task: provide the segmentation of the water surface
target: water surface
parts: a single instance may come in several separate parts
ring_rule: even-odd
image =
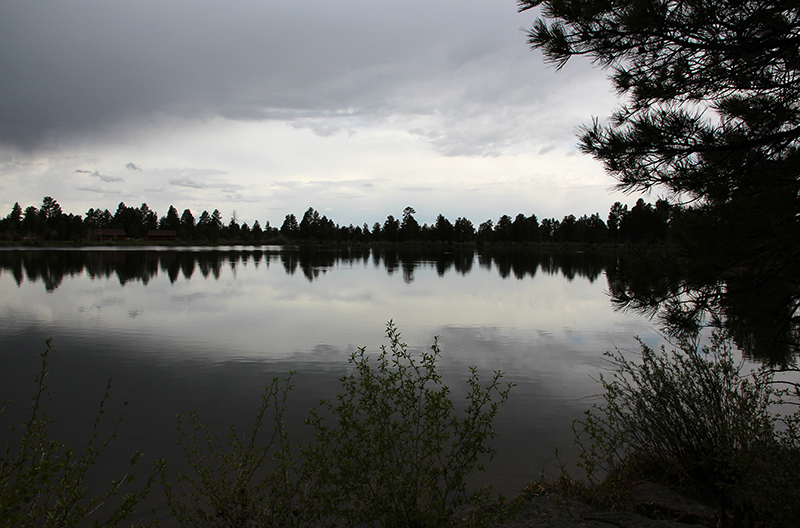
[[[487,379],[495,369],[516,385],[496,422],[498,453],[479,482],[491,482],[510,495],[544,470],[555,470],[554,448],[558,447],[566,462],[575,461],[570,426],[600,390],[595,380],[607,366],[601,354],[616,347],[636,350],[635,335],[650,343],[662,342],[648,319],[612,310],[605,271],[616,257],[587,254],[556,254],[520,252],[352,250],[314,251],[275,247],[235,248],[132,249],[0,249],[0,397],[14,392],[15,404],[0,418],[4,427],[23,419],[44,339],[52,336],[55,347],[49,378],[56,431],[71,439],[84,438],[108,378],[113,378],[113,411],[121,410],[121,400],[127,400],[126,418],[106,467],[125,461],[133,450],[143,450],[148,461],[160,456],[177,459],[175,414],[195,409],[213,426],[249,425],[267,379],[294,371],[290,426],[300,432],[308,408],[337,393],[337,377],[348,371],[347,357],[360,346],[376,352],[384,340],[386,322],[392,320],[412,350],[428,349],[437,335],[442,351],[440,366],[458,399],[470,366],[477,366]]]

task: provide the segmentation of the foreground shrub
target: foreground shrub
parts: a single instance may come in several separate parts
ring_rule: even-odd
[[[436,341],[430,351],[414,357],[400,340],[400,334],[390,321],[387,327],[388,348],[384,345],[373,362],[362,348],[349,359],[356,373],[341,378],[343,390],[334,401],[323,402],[320,410],[312,410],[309,421],[315,431],[316,443],[306,454],[316,463],[321,481],[339,499],[335,514],[351,523],[385,527],[443,527],[453,523],[476,524],[496,516],[502,509],[501,498],[493,496],[490,489],[467,491],[467,477],[483,469],[483,462],[494,454],[489,442],[494,436],[491,423],[508,396],[512,384],[500,384],[501,374],[496,371],[488,383],[482,384],[474,367],[467,382],[466,409],[458,410],[435,367],[441,351]]]
[[[37,388],[32,400],[30,416],[18,430],[13,427],[0,461],[0,527],[70,527],[89,522],[94,526],[115,526],[134,515],[134,509],[147,495],[154,477],[151,475],[142,487],[128,492],[135,477],[130,472],[111,482],[109,487],[101,494],[92,494],[86,487],[87,474],[114,438],[122,418],[120,417],[112,433],[106,438],[100,438],[99,429],[110,394],[110,381],[103,396],[86,445],[81,452],[50,436],[49,426],[53,421],[48,412],[51,395],[44,381],[48,374],[48,355],[53,351],[51,341],[47,339],[45,351],[41,355],[41,368],[35,380]],[[137,453],[130,460],[131,470],[141,454]]]
[[[784,417],[775,408],[785,404],[788,391],[775,389],[774,372],[766,369],[746,373],[736,360],[728,342],[715,336],[710,347],[700,349],[687,343],[677,352],[655,351],[642,343],[641,362],[632,362],[618,352],[607,354],[616,369],[611,380],[600,377],[604,390],[602,404],[593,406],[574,426],[580,448],[580,464],[596,494],[614,502],[625,483],[640,477],[654,478],[692,493],[708,502],[716,502],[725,520],[730,509],[752,510],[749,502],[767,518],[779,524],[800,516],[800,441],[797,412]]]
[[[416,359],[409,351],[391,322],[386,329],[389,343],[372,362],[363,348],[349,358],[356,372],[341,378],[342,391],[334,401],[322,401],[319,410],[311,410],[307,422],[314,431],[314,441],[302,447],[292,447],[283,420],[291,385],[275,379],[267,386],[253,426],[248,433],[240,435],[232,425],[226,442],[222,442],[191,412],[187,424],[180,423],[180,439],[191,471],[176,473],[177,487],[164,478],[168,508],[182,526],[215,527],[321,526],[359,525],[388,527],[443,527],[455,524],[476,525],[499,517],[504,510],[500,497],[493,496],[490,489],[467,491],[467,477],[483,469],[482,463],[494,453],[488,442],[493,438],[492,421],[507,398],[511,384],[500,385],[501,374],[496,372],[488,383],[482,385],[474,368],[470,375],[465,410],[459,412],[435,365],[441,354],[437,343]]]
[[[188,425],[179,417],[180,444],[184,451],[190,472],[175,471],[177,487],[172,486],[165,472],[163,480],[166,502],[171,514],[181,526],[233,528],[300,527],[324,523],[323,514],[327,509],[324,496],[317,487],[317,479],[308,473],[308,465],[292,451],[283,419],[287,396],[291,388],[288,377],[282,384],[276,377],[266,387],[252,427],[247,433],[239,435],[234,426],[230,426],[227,441],[223,445],[194,412],[189,413]]]

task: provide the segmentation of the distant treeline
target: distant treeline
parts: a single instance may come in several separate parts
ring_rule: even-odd
[[[173,240],[198,243],[240,243],[244,244],[322,242],[444,242],[557,243],[653,243],[665,240],[673,207],[666,200],[658,199],[654,205],[639,199],[631,209],[617,201],[610,209],[605,222],[598,213],[589,216],[566,215],[563,219],[547,218],[540,220],[534,215],[501,216],[496,222],[488,220],[476,226],[468,219],[461,217],[452,222],[440,214],[432,225],[420,224],[415,218],[416,210],[407,206],[399,219],[390,215],[381,223],[341,226],[312,208],[305,211],[300,220],[293,214],[288,214],[280,227],[272,227],[268,221],[262,226],[257,219],[252,225],[238,223],[235,213],[226,225],[219,210],[204,211],[197,217],[187,208],[180,215],[173,205],[162,218],[145,203],[138,207],[130,207],[121,202],[113,214],[107,209],[89,209],[84,215],[66,214],[56,200],[49,196],[44,198],[40,207],[30,206],[24,209],[16,202],[10,213],[0,221],[0,237],[7,242],[61,241],[78,243],[108,240]]]

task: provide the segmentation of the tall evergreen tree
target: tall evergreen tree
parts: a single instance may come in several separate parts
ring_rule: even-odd
[[[464,217],[458,217],[454,225],[455,236],[457,241],[470,241],[474,238],[475,234],[475,229],[471,221]]]
[[[178,214],[177,209],[172,205],[170,205],[167,214],[159,220],[159,229],[166,230],[172,230],[177,231],[180,226],[180,218]]]
[[[452,241],[455,236],[455,229],[451,222],[441,214],[439,214],[436,219],[433,230],[435,234],[435,238],[440,241]]]
[[[381,232],[384,240],[391,241],[393,242],[397,240],[398,234],[400,230],[400,221],[394,218],[393,215],[388,215],[383,225]]]
[[[283,223],[280,229],[280,233],[284,236],[288,238],[294,238],[297,234],[299,230],[299,226],[295,215],[291,213],[286,215]]]
[[[411,207],[409,206],[404,209],[402,221],[400,227],[400,234],[404,240],[413,240],[419,237],[420,230],[420,226],[416,219],[412,216],[417,212]]]
[[[22,226],[22,230],[25,236],[33,238],[40,238],[44,236],[44,231],[46,225],[42,217],[39,213],[39,209],[34,206],[28,206],[23,213]]]
[[[185,238],[190,239],[194,237],[195,219],[190,209],[185,209],[181,215],[180,222],[180,229],[179,238]]]
[[[11,229],[17,232],[21,229],[22,225],[23,210],[18,202],[15,203],[6,219]]]
[[[61,207],[56,200],[49,196],[45,196],[42,202],[42,206],[39,211],[45,220],[51,220],[60,217],[63,212]]]
[[[142,203],[139,209],[139,216],[143,224],[142,228],[144,232],[152,230],[158,229],[158,216],[156,212],[149,208],[149,207],[146,203]]]
[[[708,286],[678,285],[674,290],[669,318],[697,325],[707,307],[721,313],[734,304],[754,305],[757,291],[771,304],[752,311],[751,327],[761,327],[766,319],[775,319],[774,335],[757,340],[797,350],[800,337],[800,281],[795,264],[800,258],[800,20],[800,4],[795,0],[692,0],[684,2],[665,0],[518,0],[520,11],[541,7],[542,15],[528,32],[530,46],[543,52],[546,60],[561,69],[571,57],[584,55],[610,71],[611,82],[625,101],[607,125],[596,120],[580,132],[581,149],[599,159],[623,191],[663,190],[692,206],[678,216],[680,236],[674,237],[690,270],[685,274],[718,279]],[[738,343],[746,349],[751,348],[746,339]]]

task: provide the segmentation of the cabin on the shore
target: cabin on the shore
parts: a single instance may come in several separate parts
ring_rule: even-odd
[[[94,239],[101,241],[112,241],[127,240],[128,238],[126,233],[124,229],[97,229],[94,233]]]
[[[177,240],[177,232],[174,230],[164,230],[161,229],[157,230],[148,230],[147,235],[148,240],[153,241],[172,241]]]

